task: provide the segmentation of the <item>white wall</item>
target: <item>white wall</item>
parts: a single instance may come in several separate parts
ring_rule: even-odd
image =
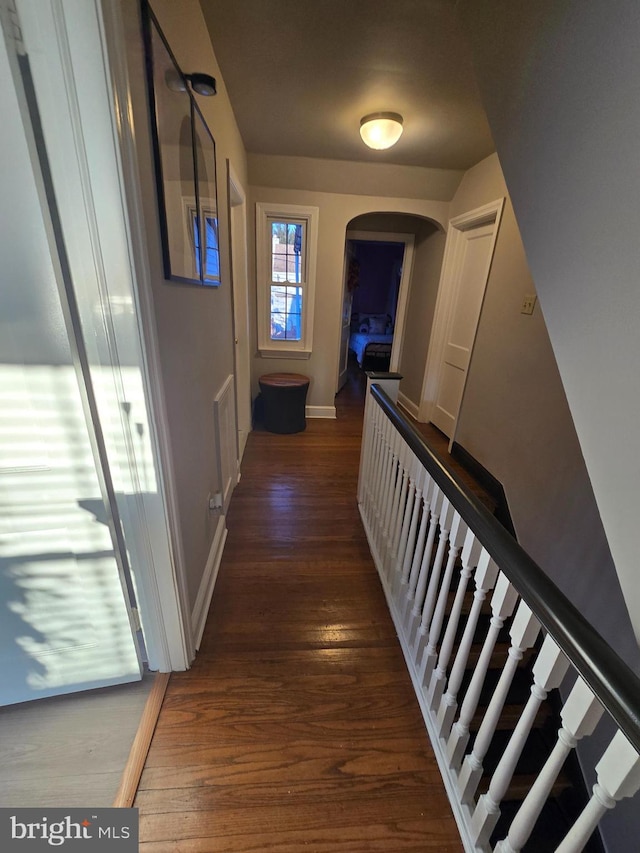
[[[636,633],[640,637],[640,574],[637,569],[638,485],[640,479],[638,365],[640,361],[638,278],[640,247],[638,233],[640,98],[639,14],[637,0],[623,0],[613,5],[605,0],[528,3],[488,0],[459,4],[473,47],[480,88],[523,236],[524,243],[591,481]]]
[[[208,496],[221,489],[217,462],[213,410],[214,398],[233,369],[233,327],[231,295],[226,157],[230,160],[241,182],[247,184],[246,157],[198,0],[154,0],[153,8],[175,56],[185,72],[198,71],[212,74],[218,81],[218,94],[212,98],[198,97],[198,102],[216,142],[222,286],[216,289],[175,284],[165,281],[162,266],[158,218],[138,3],[134,0],[121,0],[127,31],[127,49],[141,181],[144,198],[146,234],[149,247],[152,295],[160,347],[161,365],[189,595],[191,607],[195,604],[207,559],[215,536],[218,518],[208,510]]]
[[[636,669],[639,662],[635,641],[552,350],[539,304],[532,315],[520,314],[523,295],[535,292],[517,225],[497,156],[493,155],[467,172],[451,204],[452,218],[501,197],[506,198],[460,414],[454,439],[503,483],[519,542],[618,652]]]

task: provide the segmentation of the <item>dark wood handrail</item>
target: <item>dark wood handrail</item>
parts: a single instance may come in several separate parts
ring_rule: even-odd
[[[375,382],[370,386],[372,395],[398,431],[484,547],[517,590],[546,631],[550,634],[635,748],[640,754],[640,680],[552,581],[541,568],[454,475],[448,471],[383,390]]]

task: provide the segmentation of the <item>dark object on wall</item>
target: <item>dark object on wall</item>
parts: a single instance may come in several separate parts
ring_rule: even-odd
[[[305,408],[306,398],[310,380],[308,376],[292,373],[275,373],[263,375],[259,380],[261,392],[262,414],[265,429],[273,433],[288,434],[302,431],[306,429]]]
[[[221,283],[219,257],[215,142],[192,93],[192,89],[200,94],[215,94],[216,80],[206,73],[183,74],[147,0],[142,0],[142,21],[153,146],[165,277],[174,282],[215,286]]]
[[[464,448],[455,441],[451,449],[451,454],[470,475],[481,485],[494,501],[496,507],[493,515],[513,537],[517,541],[516,533],[510,513],[506,496],[502,483],[496,478]]]

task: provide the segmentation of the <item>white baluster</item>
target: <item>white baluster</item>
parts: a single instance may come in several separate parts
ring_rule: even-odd
[[[486,711],[474,742],[473,750],[465,759],[458,777],[458,786],[461,800],[466,803],[470,803],[474,796],[483,771],[483,761],[492,740],[506,700],[510,686],[524,651],[532,646],[536,640],[540,630],[539,624],[526,604],[521,601],[510,629],[511,643],[504,668]]]
[[[411,565],[406,585],[402,585],[399,594],[399,605],[402,623],[404,625],[413,604],[419,578],[421,565],[426,558],[425,551],[429,553],[428,562],[430,557],[437,520],[434,515],[435,509],[434,505],[438,499],[438,490],[435,483],[426,470],[424,470],[424,479],[419,531],[411,560]],[[427,528],[430,532],[427,537]]]
[[[372,483],[372,505],[374,516],[372,523],[376,539],[380,526],[382,485],[386,469],[388,458],[387,433],[389,426],[389,422],[380,408],[377,404],[375,412],[377,425],[377,444],[375,450],[375,476]]]
[[[390,457],[390,461],[388,466],[387,475],[384,486],[382,521],[383,538],[381,544],[381,553],[385,555],[389,547],[389,531],[396,489],[398,473],[398,455],[401,437],[389,421],[390,427],[389,447]]]
[[[386,537],[385,521],[389,501],[390,487],[395,462],[392,443],[396,434],[388,418],[382,413],[384,418],[383,431],[383,445],[384,463],[378,487],[377,506],[379,511],[378,518],[378,538],[375,545],[381,555],[384,551],[384,541]]]
[[[393,540],[395,535],[396,521],[401,506],[403,488],[406,489],[407,477],[407,473],[404,464],[404,456],[406,449],[406,445],[400,433],[396,429],[394,437],[395,466],[393,479],[391,487],[391,501],[389,507],[389,517],[387,529],[387,551],[392,558],[393,544]]]
[[[481,692],[497,639],[505,620],[511,616],[518,598],[517,593],[504,574],[500,573],[496,585],[491,602],[492,617],[480,654],[462,704],[459,717],[452,728],[447,745],[447,750],[450,766],[457,769],[460,765],[469,740],[469,727],[477,709]],[[507,666],[512,657],[510,648],[507,660]],[[519,658],[515,662],[516,667]]]
[[[498,567],[483,548],[477,562],[477,567],[474,578],[475,588],[473,603],[465,627],[462,639],[458,648],[447,686],[447,690],[441,701],[437,716],[437,728],[439,737],[448,738],[457,709],[457,697],[464,675],[480,612],[487,593],[495,584],[498,574]],[[469,557],[469,563],[473,565],[473,558]]]
[[[620,730],[615,735],[600,761],[596,766],[597,782],[594,786],[592,797],[582,813],[563,841],[557,849],[555,853],[580,853],[589,839],[600,820],[607,810],[614,808],[619,800],[633,796],[640,788],[640,756]]]
[[[533,668],[534,683],[531,688],[531,694],[506,748],[491,779],[488,791],[480,797],[472,817],[470,833],[473,840],[480,845],[487,842],[496,824],[500,814],[500,804],[507,790],[540,706],[550,690],[559,686],[567,671],[569,663],[552,638],[547,634]]]
[[[426,542],[421,553],[416,552],[417,562],[417,571],[414,576],[415,560],[411,573],[408,593],[403,612],[404,635],[406,639],[410,634],[411,625],[419,618],[428,580],[435,537],[439,520],[440,507],[444,499],[443,495],[435,481],[431,480],[426,505],[429,510],[427,514],[429,527]]]
[[[374,407],[378,408],[369,391],[368,385],[365,401],[365,408],[363,420],[363,436],[361,446],[361,454],[358,485],[358,503],[362,505],[366,502],[366,493],[369,487],[371,475],[372,451],[373,442],[375,434],[374,421]]]
[[[581,738],[592,734],[603,713],[602,707],[582,678],[578,676],[573,688],[561,712],[562,727],[558,733],[558,739],[554,748],[531,788],[510,826],[507,838],[497,844],[494,853],[519,853],[527,842],[569,753]]]
[[[436,603],[441,574],[448,542],[450,526],[454,516],[454,510],[447,497],[443,492],[439,516],[439,525],[438,544],[435,557],[428,580],[428,586],[423,602],[422,595],[416,594],[408,638],[409,646],[413,648],[414,660],[419,661],[427,641],[429,628]]]
[[[468,529],[459,514],[455,511],[451,522],[449,536],[449,550],[447,563],[440,587],[437,601],[429,627],[428,639],[418,667],[419,677],[423,686],[428,685],[437,659],[437,648],[441,633],[445,615],[447,601],[450,589],[455,563],[466,536]],[[447,663],[452,648],[454,635],[451,635],[451,642],[448,654],[446,655]],[[463,604],[460,600],[460,609]]]
[[[404,516],[407,514],[407,493],[409,485],[409,467],[412,453],[402,438],[398,456],[399,464],[396,492],[396,498],[394,502],[394,509],[390,525],[390,542],[389,557],[386,574],[388,579],[392,580],[394,574]]]
[[[427,692],[428,701],[432,710],[436,711],[439,707],[444,689],[446,678],[446,673],[458,629],[459,624],[469,579],[477,565],[482,551],[482,547],[471,530],[467,529],[462,550],[461,559],[462,567],[455,596],[449,616],[438,659],[437,665],[432,672]]]
[[[377,516],[377,484],[380,477],[384,457],[381,449],[383,445],[381,410],[377,403],[373,400],[372,417],[372,427],[373,433],[371,443],[371,457],[367,477],[366,492],[366,511],[368,523],[371,529],[375,529],[375,520]]]
[[[395,601],[403,603],[406,597],[411,566],[415,555],[417,534],[423,495],[423,489],[425,482],[425,471],[418,459],[414,456],[414,471],[411,483],[414,485],[412,510],[410,516],[410,524],[405,542],[404,530],[400,541],[405,543],[404,549],[398,553],[398,569],[392,589],[392,594]],[[409,519],[409,511],[405,516]],[[410,484],[410,499],[412,494]]]

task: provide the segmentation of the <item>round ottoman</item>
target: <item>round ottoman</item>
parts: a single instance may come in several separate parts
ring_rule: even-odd
[[[300,432],[306,428],[305,409],[306,398],[310,380],[308,376],[292,373],[273,373],[264,375],[259,378],[259,383],[262,399],[264,427],[272,433],[286,434]]]

